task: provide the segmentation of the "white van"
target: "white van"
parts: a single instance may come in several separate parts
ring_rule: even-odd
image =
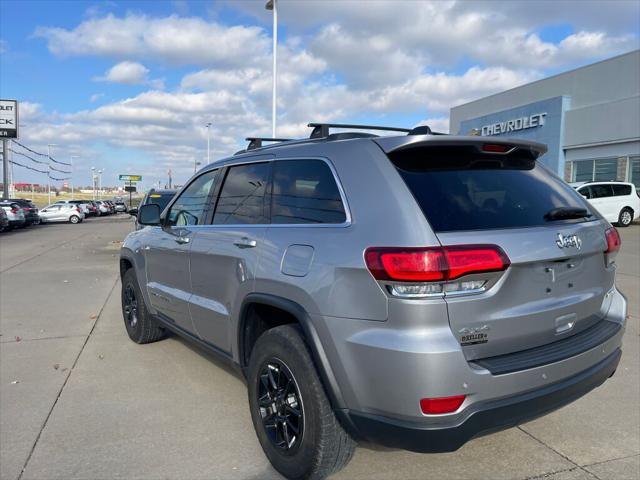
[[[617,224],[622,227],[626,227],[630,225],[635,217],[636,219],[640,213],[640,197],[637,192],[634,184],[623,182],[589,182],[576,187],[578,193],[584,196],[609,222]]]

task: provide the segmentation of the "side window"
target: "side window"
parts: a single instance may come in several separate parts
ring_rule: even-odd
[[[167,217],[167,225],[172,226],[179,226],[200,225],[204,222],[211,207],[209,200],[209,196],[214,184],[217,173],[217,169],[206,173],[200,176],[181,192],[176,202],[172,205]]]
[[[584,187],[579,189],[578,188],[578,193],[588,199],[591,198],[591,195],[589,187]]]
[[[610,197],[614,194],[610,185],[603,184],[601,185],[592,185],[590,186],[592,198],[599,198]]]
[[[320,224],[325,223],[336,224],[343,223],[346,219],[345,211],[337,184],[331,170],[327,164],[320,160],[280,160],[274,162],[271,224]]]
[[[622,196],[631,195],[631,186],[629,185],[614,184],[613,187],[614,195],[617,196]]]
[[[267,224],[268,220],[265,213],[265,193],[269,177],[270,163],[254,163],[230,167],[220,193],[213,220],[213,224]]]

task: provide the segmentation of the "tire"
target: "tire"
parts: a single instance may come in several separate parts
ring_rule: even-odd
[[[626,207],[621,210],[621,211],[619,215],[618,224],[621,227],[628,227],[633,221],[634,216],[633,214],[633,210],[627,207]]]
[[[131,268],[125,272],[122,280],[121,301],[124,322],[129,338],[136,343],[141,344],[151,343],[163,339],[166,335],[165,329],[161,327],[157,320],[149,313],[140,290],[134,270]]]
[[[72,224],[76,224],[80,222],[80,217],[79,217],[76,215],[71,215],[69,219],[69,222]]]
[[[298,327],[294,325],[284,325],[268,330],[258,339],[251,354],[248,371],[248,390],[252,421],[261,446],[274,468],[288,479],[322,479],[342,469],[352,458],[356,444],[340,425],[333,412],[308,349]],[[271,412],[272,405],[277,409],[275,414]]]

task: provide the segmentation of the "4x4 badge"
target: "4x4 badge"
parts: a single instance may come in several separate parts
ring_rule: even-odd
[[[574,247],[579,250],[580,250],[582,243],[581,239],[576,234],[568,235],[563,235],[558,233],[556,244],[559,248],[563,248]]]

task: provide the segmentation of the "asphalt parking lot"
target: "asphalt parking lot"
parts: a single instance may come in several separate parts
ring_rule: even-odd
[[[246,389],[242,381],[222,364],[177,337],[141,347],[129,341],[122,325],[118,271],[119,242],[133,226],[129,216],[96,218],[78,225],[46,225],[0,235],[0,478],[5,479],[260,479],[281,478],[270,466],[257,441],[247,408]],[[619,258],[618,285],[631,302],[622,362],[615,376],[603,386],[564,409],[522,426],[471,441],[456,453],[425,455],[366,447],[359,448],[352,462],[335,479],[522,479],[541,478],[559,480],[598,479],[636,479],[640,477],[640,225],[620,230],[624,242]]]

